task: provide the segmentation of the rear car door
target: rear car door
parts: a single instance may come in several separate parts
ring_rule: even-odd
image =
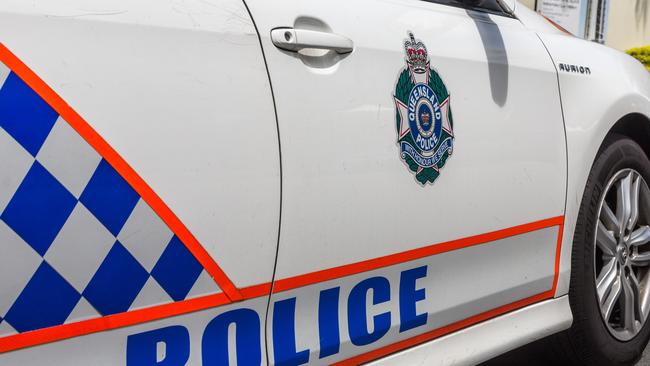
[[[0,365],[67,365],[224,364],[230,358],[256,363],[263,361],[264,323],[277,245],[280,198],[280,178],[278,140],[270,86],[257,34],[242,0],[216,0],[211,2],[74,0],[30,3],[10,0],[0,4]],[[247,333],[246,343],[228,351],[228,327]]]
[[[468,9],[453,1],[390,0],[386,1],[247,0],[260,35],[275,96],[280,137],[283,193],[279,248],[267,333],[271,364],[356,363],[371,360],[517,308],[553,297],[557,274],[556,263],[563,220],[566,172],[565,141],[556,75],[551,59],[535,34],[493,2],[486,1],[483,8]]]

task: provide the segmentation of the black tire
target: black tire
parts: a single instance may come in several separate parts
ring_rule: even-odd
[[[601,317],[595,287],[594,262],[594,240],[599,200],[607,183],[616,172],[626,168],[636,169],[646,181],[650,183],[650,162],[643,150],[636,142],[622,135],[613,135],[608,137],[602,146],[590,172],[582,199],[573,240],[569,297],[570,305],[573,315],[573,323],[571,328],[555,337],[555,345],[560,348],[560,355],[566,364],[583,365],[602,365],[611,366],[633,365],[638,361],[650,338],[650,321],[646,321],[640,332],[629,341],[620,341],[611,335]]]

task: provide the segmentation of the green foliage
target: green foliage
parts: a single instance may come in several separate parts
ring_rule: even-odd
[[[429,182],[433,183],[437,178],[439,174],[435,169],[431,168],[423,169],[420,173],[416,174],[416,179],[419,183],[423,185]]]
[[[438,98],[438,100],[441,104],[449,95],[447,89],[439,75],[435,71],[430,73],[429,81],[428,85],[434,92]]]
[[[630,49],[625,52],[629,54],[637,59],[650,71],[650,46],[645,46],[643,47],[639,47]]]
[[[395,97],[403,103],[408,105],[408,100],[409,94],[414,86],[415,85],[411,79],[409,69],[405,68],[400,75],[397,84],[395,93]]]

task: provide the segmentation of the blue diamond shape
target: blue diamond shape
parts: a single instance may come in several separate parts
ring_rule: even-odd
[[[134,208],[140,196],[133,189],[108,162],[102,159],[88,184],[81,195],[80,200],[106,227],[116,237],[123,226]]]
[[[80,299],[80,294],[59,274],[44,260],[5,316],[6,321],[19,332],[24,332],[62,324],[64,323]]]
[[[169,295],[176,301],[184,300],[199,276],[203,268],[194,256],[178,238],[174,236],[167,246],[160,258],[152,270],[151,274]]]
[[[145,284],[149,276],[147,272],[118,240],[111,249],[84,291],[83,295],[93,306],[97,310],[104,315],[114,314],[127,311]]]
[[[68,218],[78,201],[36,160],[2,214],[0,218],[30,245],[37,252],[42,256],[46,253],[52,242]]]
[[[59,115],[36,93],[15,74],[11,72],[0,90],[0,125],[29,152],[34,156],[36,156],[52,128]]]

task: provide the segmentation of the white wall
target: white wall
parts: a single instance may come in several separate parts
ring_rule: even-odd
[[[608,26],[606,38],[606,44],[611,47],[621,50],[625,50],[634,47],[650,45],[650,0],[610,0],[609,9]],[[535,0],[520,0],[520,3],[534,10],[535,10]]]
[[[610,4],[606,44],[612,47],[623,50],[633,47],[646,45],[650,45],[650,0],[611,0]]]

